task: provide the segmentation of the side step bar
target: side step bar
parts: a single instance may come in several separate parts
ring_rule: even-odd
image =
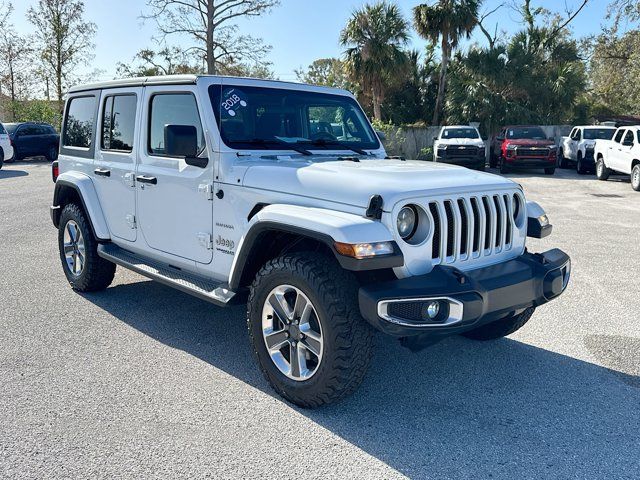
[[[235,296],[235,292],[227,289],[225,285],[212,280],[176,269],[162,263],[147,259],[112,244],[99,244],[98,249],[98,255],[109,261],[164,284],[220,306],[227,306]]]

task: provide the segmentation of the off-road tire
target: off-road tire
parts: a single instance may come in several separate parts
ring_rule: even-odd
[[[596,176],[598,180],[604,181],[608,180],[609,177],[611,173],[611,170],[605,165],[604,160],[601,158],[597,160],[596,165]]]
[[[563,169],[568,168],[568,162],[565,156],[564,157],[564,153],[563,149],[560,149],[558,153],[559,163],[559,168]]]
[[[58,236],[59,252],[61,261],[65,275],[73,289],[82,292],[88,292],[104,290],[112,283],[115,273],[116,265],[100,257],[97,252],[98,243],[94,236],[88,219],[82,208],[76,204],[70,203],[63,208],[60,218]],[[70,271],[65,259],[64,250],[64,230],[69,220],[73,220],[78,226],[84,239],[85,251],[85,259],[83,269],[79,276],[74,276]]]
[[[513,333],[518,330],[528,322],[535,310],[535,307],[531,307],[516,315],[512,314],[504,318],[482,326],[470,331],[462,333],[462,335],[470,339],[482,341],[492,340],[504,337]]]
[[[374,331],[360,316],[358,301],[358,283],[353,275],[339,267],[333,258],[310,252],[288,254],[269,261],[261,268],[251,286],[248,303],[247,322],[251,346],[262,373],[275,391],[287,400],[303,408],[312,408],[339,401],[356,390],[363,380],[371,359]],[[303,291],[315,308],[321,325],[324,345],[322,359],[317,371],[309,379],[302,381],[290,379],[279,370],[269,356],[262,333],[262,310],[268,295],[276,286],[291,285]]]
[[[501,174],[507,174],[510,172],[510,168],[507,166],[504,158],[501,158],[500,161],[500,170],[499,170]]]
[[[633,168],[630,176],[632,189],[636,191],[640,191],[640,164],[636,164]]]
[[[579,152],[577,158],[576,170],[579,175],[583,175],[587,174],[588,170],[584,167],[582,154],[583,153]]]
[[[556,168],[554,167],[552,168],[546,168],[544,169],[544,173],[547,175],[554,175],[556,170]]]

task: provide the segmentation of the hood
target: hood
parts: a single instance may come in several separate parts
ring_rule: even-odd
[[[413,161],[366,159],[356,162],[340,160],[313,161],[305,159],[292,158],[288,160],[257,160],[248,164],[244,176],[243,185],[247,187],[279,192],[366,208],[372,195],[380,194],[383,198],[385,211],[390,211],[395,203],[408,198],[435,195],[444,191],[449,193],[483,191],[492,188],[505,188],[514,187],[515,183],[501,176],[476,171],[457,166],[426,161]]]
[[[505,145],[512,145],[535,146],[551,146],[555,145],[555,141],[547,139],[542,140],[530,139],[505,139]]]
[[[437,145],[464,145],[481,146],[485,145],[483,139],[455,138],[453,139],[443,139],[437,140]]]

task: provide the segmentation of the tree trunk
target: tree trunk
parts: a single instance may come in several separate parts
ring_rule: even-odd
[[[438,89],[438,93],[432,123],[433,127],[440,125],[440,113],[442,110],[444,102],[447,72],[450,54],[450,48],[447,36],[443,34],[442,45],[442,57]]]
[[[206,51],[207,73],[210,74],[216,74],[216,69],[214,51],[214,16],[215,12],[214,7],[214,0],[207,0],[207,21],[206,44]]]
[[[378,121],[382,122],[382,111],[381,113],[382,95],[380,89],[381,87],[374,82],[371,89],[372,95],[372,100],[374,112],[374,118]]]

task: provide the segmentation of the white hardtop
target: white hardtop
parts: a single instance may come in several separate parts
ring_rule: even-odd
[[[128,87],[137,87],[159,85],[174,85],[197,84],[200,82],[206,82],[210,84],[224,84],[298,90],[354,97],[352,93],[346,90],[329,87],[309,85],[301,83],[243,77],[224,76],[212,75],[168,75],[165,76],[133,77],[86,84],[75,86],[69,89],[68,93],[70,94],[87,91],[104,89]]]

